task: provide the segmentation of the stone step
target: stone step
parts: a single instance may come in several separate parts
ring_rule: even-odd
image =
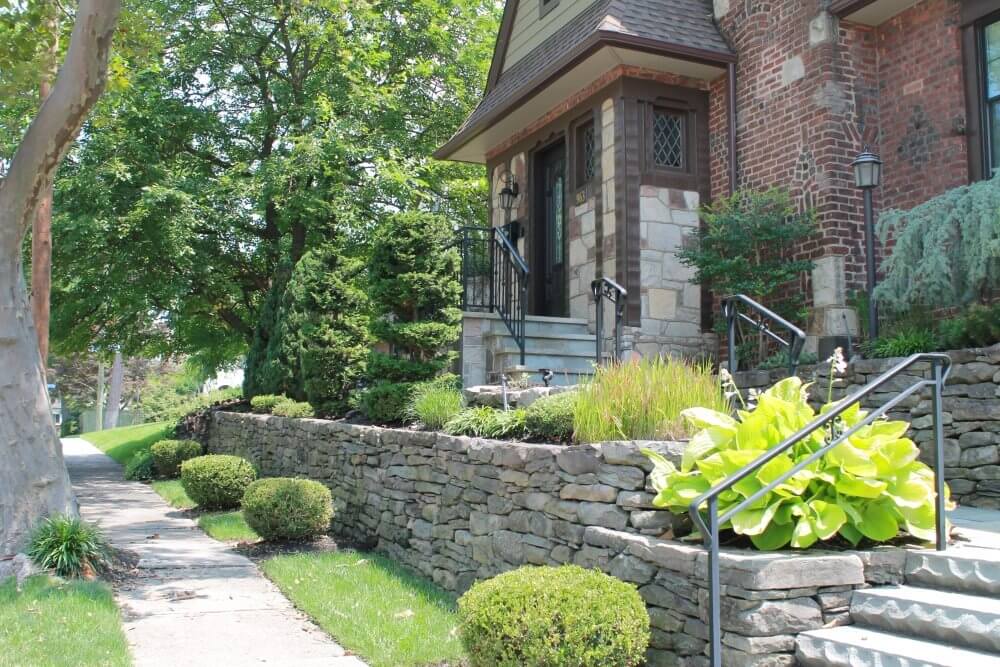
[[[527,337],[525,341],[526,352],[530,354],[544,354],[564,357],[568,356],[594,359],[595,353],[595,340],[592,336],[587,338],[535,337]],[[495,354],[514,354],[519,352],[513,338],[509,337],[495,337],[491,347]]]
[[[942,642],[954,646],[1000,653],[1000,599],[910,586],[894,586],[855,591],[851,606],[851,616],[856,624],[920,638]]]
[[[1000,667],[1000,655],[960,648],[941,643],[897,635],[855,625],[810,631],[799,634],[796,640],[796,657],[801,667]]]
[[[941,552],[926,550],[912,550],[907,553],[905,576],[907,584],[997,597],[1000,596],[1000,550],[960,546]]]
[[[524,366],[532,371],[547,368],[557,373],[562,371],[588,375],[593,374],[593,355],[564,354],[560,353],[547,354],[534,352],[529,346],[526,351]],[[494,368],[501,369],[511,367],[520,364],[520,354],[516,347],[512,347],[505,350],[494,352]]]

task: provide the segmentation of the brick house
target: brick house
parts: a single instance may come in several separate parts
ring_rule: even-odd
[[[876,208],[908,208],[948,189],[985,176],[1000,163],[1000,0],[508,0],[483,100],[451,140],[437,152],[436,157],[484,164],[491,179],[491,221],[515,246],[528,271],[523,292],[524,317],[518,329],[514,300],[496,297],[500,278],[489,278],[493,302],[466,314],[463,338],[463,376],[474,384],[522,359],[529,369],[550,368],[566,377],[585,372],[594,356],[596,309],[590,283],[596,278],[610,278],[629,293],[623,315],[625,350],[639,354],[708,352],[717,345],[704,316],[712,305],[674,255],[698,225],[698,206],[740,187],[786,186],[800,207],[816,210],[820,231],[798,250],[817,264],[801,286],[813,309],[808,328],[812,347],[824,337],[856,333],[856,314],[847,305],[848,291],[864,286],[862,195],[853,185],[851,162],[866,143],[884,159],[882,186],[875,192]],[[518,193],[509,212],[500,205],[502,189]],[[613,329],[613,308],[605,308],[604,333]],[[510,344],[512,330],[524,348]]]

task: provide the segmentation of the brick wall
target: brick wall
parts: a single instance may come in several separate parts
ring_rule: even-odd
[[[837,20],[822,9],[827,3],[816,0],[776,0],[772,2],[733,2],[719,19],[720,27],[740,56],[737,71],[737,126],[738,178],[740,187],[762,188],[774,185],[788,187],[797,204],[817,210],[820,232],[800,247],[799,256],[813,259],[833,255],[843,255],[846,289],[856,289],[864,285],[863,221],[861,193],[854,188],[850,163],[864,144],[871,144],[885,161],[883,187],[876,195],[876,205],[908,208],[969,179],[964,128],[965,117],[958,0],[925,0],[876,28]],[[728,193],[728,172],[726,78],[722,76],[711,85],[710,123],[713,197]],[[809,276],[797,287],[810,297],[813,291]]]
[[[956,0],[925,0],[878,27],[878,48],[880,147],[885,166],[881,202],[884,207],[910,208],[946,190],[968,182],[967,144],[964,132],[966,117],[960,32],[960,3]]]

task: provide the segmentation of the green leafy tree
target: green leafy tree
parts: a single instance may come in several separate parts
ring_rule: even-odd
[[[813,211],[796,212],[786,190],[774,188],[762,192],[745,190],[719,200],[702,210],[702,226],[696,244],[679,252],[680,262],[697,270],[693,282],[710,287],[719,295],[745,294],[791,319],[802,319],[802,300],[797,291],[787,288],[804,273],[814,268],[812,261],[794,258],[797,246],[815,232],[815,220]]]
[[[874,293],[877,303],[891,313],[900,314],[919,307],[951,307],[985,299],[1000,287],[1000,175],[992,179],[953,189],[907,211],[889,209],[880,214],[877,230],[883,244],[894,241],[891,251],[882,264],[885,276]]]
[[[365,257],[372,232],[392,210],[439,210],[455,221],[485,218],[485,182],[477,168],[431,160],[428,156],[448,138],[479,98],[499,11],[494,0],[402,0],[283,2],[248,0],[210,3],[154,0],[148,4],[162,30],[162,48],[103,102],[57,184],[53,327],[62,350],[73,351],[89,345],[120,345],[125,353],[186,354],[211,369],[244,356],[257,338],[269,339],[267,310],[280,304],[292,270],[308,251],[328,241],[330,228],[343,229],[348,255]]]

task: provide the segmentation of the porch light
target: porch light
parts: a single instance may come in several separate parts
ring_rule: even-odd
[[[873,205],[873,195],[872,190],[880,185],[882,162],[877,154],[872,153],[867,145],[852,163],[855,177],[855,185],[863,191],[865,235],[866,267],[866,290],[868,305],[867,309],[868,321],[868,336],[871,341],[878,337],[878,317],[874,293],[876,286],[876,256]]]
[[[514,209],[519,193],[519,185],[509,171],[502,175],[501,180],[503,186],[498,195],[498,201],[500,208],[508,214]]]
[[[860,189],[868,189],[880,186],[882,162],[877,154],[870,152],[866,146],[862,153],[859,154],[852,164],[854,172],[856,186]]]

